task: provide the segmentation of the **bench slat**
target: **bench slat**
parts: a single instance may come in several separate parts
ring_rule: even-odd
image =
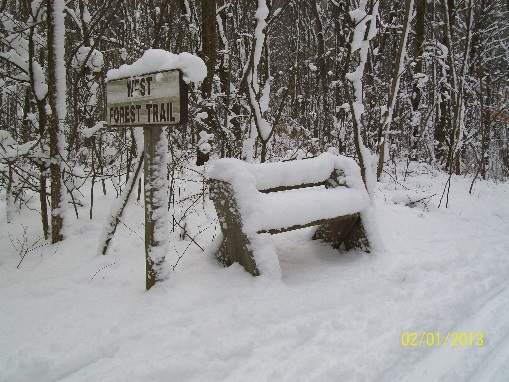
[[[260,192],[265,194],[268,193],[287,191],[292,190],[315,187],[325,186],[328,184],[326,180],[322,182],[314,183],[308,183],[299,185],[289,186],[281,186],[272,188],[257,190]]]
[[[277,234],[290,231],[309,227],[318,225],[322,225],[328,223],[341,221],[351,219],[358,218],[360,214],[356,213],[356,214],[345,215],[334,218],[317,220],[306,224],[299,225],[295,225],[290,227],[277,229],[262,230],[258,231],[259,234],[264,233]]]
[[[324,220],[328,220],[361,212],[369,206],[369,199],[354,189],[344,187],[330,188],[328,189],[323,187],[315,189],[310,188],[304,189],[296,189],[283,192],[264,194],[260,193],[255,197],[245,200],[239,200],[239,205],[245,232],[255,232],[286,229],[292,227],[307,226],[311,223]]]

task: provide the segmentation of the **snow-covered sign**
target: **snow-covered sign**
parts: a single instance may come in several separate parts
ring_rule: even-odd
[[[168,267],[164,260],[167,252],[169,243],[167,209],[168,191],[167,158],[168,144],[166,126],[188,123],[188,107],[187,82],[201,82],[207,75],[207,68],[202,59],[186,52],[176,54],[160,49],[149,49],[137,60],[132,64],[109,70],[106,77],[107,85],[107,110],[106,121],[109,126],[143,127],[143,142],[145,197],[145,245],[146,267],[146,289],[148,290],[158,281],[164,280],[168,274]],[[102,252],[105,255],[109,241],[116,228],[115,222],[107,229]],[[113,213],[110,221],[117,222],[121,215],[131,191],[131,186],[125,196],[124,203],[117,213]]]
[[[107,126],[132,126],[173,125],[186,124],[188,119],[188,105],[187,86],[183,79],[181,70],[168,70],[110,80],[107,83]]]

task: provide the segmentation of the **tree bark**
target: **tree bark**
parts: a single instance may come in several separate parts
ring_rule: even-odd
[[[64,37],[58,34],[64,32],[61,30],[57,30],[57,24],[63,20],[57,20],[57,14],[56,3],[63,2],[63,0],[49,0],[47,5],[48,49],[48,90],[49,102],[52,112],[48,120],[50,147],[50,156],[51,162],[50,166],[51,182],[51,231],[52,243],[57,243],[63,239],[62,229],[64,221],[63,214],[63,191],[61,176],[62,172],[61,167],[62,158],[61,143],[64,139],[61,129],[62,117],[58,102],[65,102],[65,94],[60,94],[58,84],[59,81],[66,80],[58,77],[63,73],[58,71],[62,69],[57,62],[64,59],[58,56],[59,52],[63,52],[63,47],[56,49],[56,44],[60,44]],[[58,4],[61,8],[63,4]]]
[[[215,69],[217,53],[216,54],[217,49],[216,16],[216,0],[201,0],[202,10],[201,9],[202,18],[201,16],[202,36],[202,55],[207,67],[207,75],[202,84],[202,97],[205,99],[210,97],[212,93],[213,80]]]
[[[322,146],[325,141],[330,139],[330,125],[328,117],[329,116],[328,103],[328,92],[327,69],[325,50],[325,41],[324,36],[325,32],[323,26],[320,13],[320,4],[317,0],[313,0],[311,6],[312,14],[315,19],[314,27],[317,40],[317,56],[319,75],[319,83],[318,90],[319,88],[318,102],[321,98],[321,103],[320,108],[322,112],[318,113],[315,124],[315,137],[321,138]]]
[[[201,12],[202,46],[201,55],[207,66],[207,75],[202,84],[201,92],[204,100],[210,99],[212,94],[217,54],[216,12],[216,0],[201,0]],[[207,107],[207,117],[205,121],[209,131],[218,131],[217,127],[215,123],[215,109],[212,107]],[[209,152],[202,152],[198,146],[196,149],[196,165],[201,166],[205,164],[209,159]],[[196,133],[199,138],[201,131],[206,130],[201,128]],[[197,142],[200,140],[197,137]]]
[[[426,4],[426,0],[416,0],[416,11],[415,16],[416,22],[415,27],[414,50],[414,59],[415,61],[414,74],[423,74],[423,48],[425,36],[425,24]],[[410,153],[410,159],[414,161],[418,160],[418,144],[420,131],[421,114],[419,110],[422,96],[422,91],[418,84],[420,79],[414,78],[413,91],[411,97],[412,110],[416,118],[413,122],[412,131]]]
[[[36,104],[38,119],[38,132],[40,139],[40,146],[41,152],[44,152],[44,147],[47,122],[46,99],[47,95],[44,99],[38,99],[35,90],[34,66],[35,56],[35,45],[34,38],[35,28],[32,24],[30,28],[30,33],[28,41],[29,67],[29,80],[32,93],[36,100]],[[44,239],[47,240],[49,236],[49,223],[47,197],[47,178],[46,176],[47,166],[44,159],[40,158],[37,164],[39,172],[39,197],[41,212],[41,220]],[[44,68],[44,51],[41,50],[40,60],[39,64]]]

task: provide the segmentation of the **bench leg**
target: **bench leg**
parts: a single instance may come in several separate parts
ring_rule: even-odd
[[[236,262],[242,265],[246,270],[254,276],[258,276],[260,274],[252,252],[249,248],[249,241],[243,232],[234,232],[222,230],[223,234],[223,240],[219,249],[215,256],[224,266],[229,266]]]
[[[359,249],[370,253],[370,245],[361,219],[358,213],[336,219],[319,226],[313,237],[314,240],[320,240],[329,244],[338,250],[343,242],[346,249]]]
[[[229,266],[236,262],[240,263],[246,270],[254,276],[258,276],[260,274],[252,252],[250,249],[250,242],[247,236],[242,230],[242,222],[231,186],[227,183],[212,179],[210,187],[212,199],[218,216],[223,236],[223,240],[215,257],[226,266]]]
[[[218,250],[215,255],[216,259],[220,262],[225,266],[229,266],[233,263],[231,260],[229,253],[226,239],[225,234],[226,233],[222,232],[223,236],[220,246]]]

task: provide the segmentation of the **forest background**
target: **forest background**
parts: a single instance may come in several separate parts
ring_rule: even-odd
[[[7,218],[38,194],[42,233],[55,244],[63,238],[62,200],[73,204],[76,217],[84,195],[80,188],[88,187],[89,219],[94,215],[94,184],[102,183],[103,194],[107,192],[106,182],[112,182],[118,197],[134,175],[143,158],[137,128],[108,128],[105,124],[105,80],[107,70],[136,61],[147,49],[160,48],[174,53],[189,52],[203,58],[209,72],[203,83],[190,86],[189,124],[167,130],[171,158],[167,168],[170,181],[168,209],[176,196],[172,180],[189,164],[203,165],[211,157],[234,157],[253,162],[301,159],[329,151],[357,158],[366,184],[370,173],[376,173],[378,181],[397,167],[420,161],[451,174],[472,174],[474,178],[506,180],[509,175],[509,1],[495,0],[378,0],[279,0],[269,1],[181,0],[153,1],[36,0],[32,1],[4,0],[0,2],[0,186],[6,190]],[[185,230],[184,222],[174,220],[172,226]]]

